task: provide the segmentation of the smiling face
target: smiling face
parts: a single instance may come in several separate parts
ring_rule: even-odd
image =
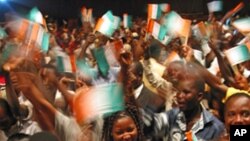
[[[120,118],[119,118],[114,121],[114,126],[113,124],[112,132],[113,140],[116,141],[136,141],[138,137],[138,131],[135,123],[133,119],[129,116],[124,116]]]
[[[230,131],[229,127],[231,126],[229,125],[250,125],[250,98],[249,96],[245,96],[241,95],[243,96],[236,96],[229,98],[225,105],[225,124],[228,131]]]

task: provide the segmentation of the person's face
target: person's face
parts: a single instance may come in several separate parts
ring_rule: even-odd
[[[190,111],[194,109],[198,106],[200,101],[202,98],[202,93],[198,91],[196,87],[195,86],[194,80],[182,80],[177,86],[177,92],[178,90],[176,97],[177,97],[178,107],[183,111]]]
[[[115,121],[113,126],[112,133],[114,141],[136,141],[137,139],[138,133],[136,125],[132,118],[128,116],[120,118]]]
[[[163,78],[171,82],[172,83],[177,83],[179,78],[180,78],[182,73],[183,67],[181,64],[173,63],[171,63],[167,69],[166,71],[168,72],[164,74],[167,74],[163,76]]]
[[[250,99],[246,97],[240,96],[242,97],[237,97],[230,99],[226,105],[225,110],[225,124],[228,132],[229,130],[229,126],[232,125],[250,125]]]

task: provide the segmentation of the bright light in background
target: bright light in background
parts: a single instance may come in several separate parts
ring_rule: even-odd
[[[8,0],[0,0],[0,2],[6,2]]]

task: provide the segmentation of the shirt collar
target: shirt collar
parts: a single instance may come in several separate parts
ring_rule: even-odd
[[[142,90],[144,85],[142,83],[139,87],[134,90],[134,95],[136,100],[138,98]]]

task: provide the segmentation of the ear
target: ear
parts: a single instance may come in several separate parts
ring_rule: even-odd
[[[203,98],[204,92],[198,92],[198,101],[201,101]]]

